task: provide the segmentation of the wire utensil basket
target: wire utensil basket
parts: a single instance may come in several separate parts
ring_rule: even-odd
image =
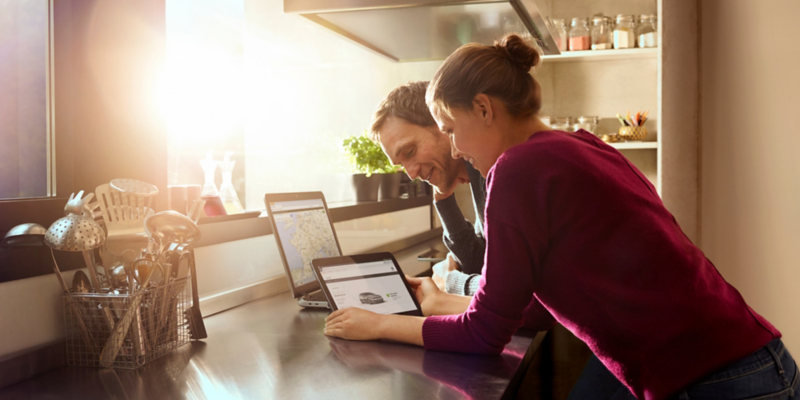
[[[107,367],[122,369],[136,369],[190,342],[190,334],[186,311],[193,305],[188,276],[175,280],[168,284],[129,294],[97,293],[69,293],[62,296],[65,316],[67,363],[72,366]]]

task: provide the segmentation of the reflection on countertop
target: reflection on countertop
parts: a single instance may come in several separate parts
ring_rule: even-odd
[[[475,399],[500,398],[517,372],[531,343],[538,345],[542,337],[533,332],[522,332],[514,337],[501,355],[487,356],[427,351],[418,347],[388,341],[356,342],[326,337],[322,333],[327,310],[301,309],[287,292],[277,296],[255,301],[205,319],[209,335],[205,341],[194,342],[135,371],[68,367],[1,389],[0,398],[21,399],[37,398],[80,399],[301,399],[309,398],[350,399],[402,398]]]

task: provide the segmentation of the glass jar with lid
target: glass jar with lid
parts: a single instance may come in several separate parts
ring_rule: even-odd
[[[597,15],[592,18],[591,39],[591,49],[596,50],[613,49],[613,38],[611,26],[611,21],[610,17],[599,15]]]
[[[593,134],[597,135],[597,129],[599,122],[599,117],[595,116],[581,116],[577,118],[577,123],[575,123],[573,127],[575,131],[582,129],[587,131]]]
[[[613,33],[613,41],[615,49],[623,49],[634,48],[636,44],[635,23],[634,17],[631,15],[617,15],[616,20],[616,24]]]
[[[641,15],[639,25],[636,30],[637,42],[638,47],[643,48],[652,48],[658,46],[657,29],[657,19],[655,15]]]
[[[568,33],[566,23],[564,19],[553,19],[552,22],[555,31],[558,36],[556,43],[559,50],[563,52],[568,50]]]
[[[572,130],[571,117],[553,117],[551,121],[551,127],[553,130],[568,131]]]
[[[571,22],[571,27],[569,33],[569,50],[574,51],[589,50],[591,42],[587,18],[573,18]]]

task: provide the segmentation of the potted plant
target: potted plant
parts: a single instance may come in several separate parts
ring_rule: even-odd
[[[401,175],[398,166],[393,165],[380,147],[365,135],[347,137],[342,144],[354,170],[353,185],[357,202],[372,201],[399,197],[399,188]]]

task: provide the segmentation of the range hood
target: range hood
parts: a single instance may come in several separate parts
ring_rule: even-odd
[[[554,36],[545,17],[548,13],[537,6],[534,0],[463,0],[459,1],[447,0],[284,0],[284,12],[298,14],[335,32],[342,36],[394,61],[411,61],[442,60],[463,44],[472,42],[491,44],[506,33],[513,32],[532,36],[546,54],[560,54]]]

